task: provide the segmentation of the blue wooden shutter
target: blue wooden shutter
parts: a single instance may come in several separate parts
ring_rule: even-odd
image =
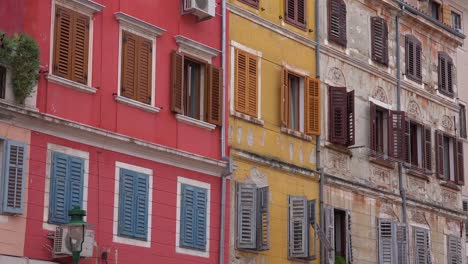
[[[148,201],[149,183],[148,176],[143,174],[138,174],[135,179],[135,190],[134,192],[135,196],[134,217],[135,215],[134,226],[134,237],[146,240],[147,238],[148,214]]]
[[[196,249],[205,250],[206,246],[206,240],[207,208],[207,190],[202,188],[196,188],[196,228],[195,245],[194,245]]]
[[[68,169],[67,182],[69,183],[68,204],[68,210],[71,210],[74,206],[78,206],[82,207],[83,195],[83,187],[84,165],[84,160],[81,158],[70,156],[68,158]]]
[[[23,212],[24,190],[24,183],[26,152],[25,144],[12,141],[6,141],[6,152],[4,152],[5,157],[4,168],[3,188],[4,193],[2,207],[2,211],[5,213],[20,214]]]
[[[135,172],[128,170],[124,169],[120,169],[120,175],[119,198],[119,208],[118,231],[118,235],[132,237],[134,233],[135,217],[135,213],[134,206],[135,202],[134,187],[134,180],[137,175]]]
[[[68,210],[67,195],[68,197],[67,184],[68,158],[65,154],[55,152],[53,153],[51,181],[50,197],[49,220],[50,223],[59,224],[66,224],[68,221]]]

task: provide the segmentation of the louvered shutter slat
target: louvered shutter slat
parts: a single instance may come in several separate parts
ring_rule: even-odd
[[[54,58],[53,73],[61,77],[69,79],[71,78],[72,66],[72,55],[71,51],[73,34],[73,13],[69,10],[61,7],[57,7],[56,12],[55,28],[54,37]]]
[[[6,157],[4,177],[4,188],[3,207],[0,211],[7,213],[17,214],[21,214],[23,211],[24,192],[25,176],[25,169],[26,149],[25,144],[12,141],[6,141]]]
[[[443,154],[444,156],[443,138],[443,134],[439,131],[435,131],[436,155],[436,171],[437,177],[441,179],[445,179],[444,170],[444,159]]]
[[[289,87],[288,72],[284,67],[281,72],[281,99],[280,106],[281,124],[283,127],[287,127],[289,123],[289,110],[288,112],[289,106]]]
[[[298,0],[286,0],[286,19],[292,22],[295,22],[296,18],[296,1]]]
[[[379,234],[378,232],[379,238],[379,264],[394,264],[395,259],[394,256],[394,234],[395,232],[393,223],[389,221],[383,220],[379,220]]]
[[[409,244],[408,233],[408,229],[407,225],[403,224],[398,224],[396,234],[397,232],[397,244],[398,264],[408,264],[409,258]]]
[[[257,228],[257,234],[256,238],[257,242],[257,250],[268,250],[270,245],[269,238],[269,187],[263,187],[257,189]]]
[[[255,207],[257,203],[257,195],[256,186],[252,184],[247,184],[237,183],[237,211],[238,209],[237,218],[237,240],[238,248],[245,249],[254,249],[256,246],[256,230],[255,211]]]
[[[72,157],[70,156],[68,159],[68,172],[69,174],[68,179],[70,187],[69,196],[69,203],[68,210],[72,210],[74,206],[82,206],[83,183],[84,169],[84,161],[82,158]]]
[[[195,220],[196,216],[195,207],[196,192],[195,187],[189,185],[183,184],[182,187],[182,204],[181,208],[182,212],[181,215],[180,242],[180,246],[192,248],[195,247],[195,242],[196,228],[197,228]]]
[[[223,92],[222,87],[222,71],[220,68],[210,65],[208,70],[209,74],[208,91],[208,122],[216,125],[221,126],[223,116],[222,115],[222,105],[223,107],[222,96]]]
[[[355,144],[355,105],[354,90],[353,90],[347,93],[347,142],[346,146],[351,146]]]
[[[67,155],[55,152],[57,153],[53,153],[51,185],[49,216],[49,222],[59,224],[66,224],[68,221],[68,204],[67,199],[68,193],[67,186],[68,160]]]
[[[446,75],[447,81],[447,88],[449,95],[449,96],[453,97],[453,92],[454,94],[453,87],[453,82],[452,77],[453,79],[453,63],[451,59],[447,61],[447,71]]]
[[[348,118],[347,103],[348,101],[347,96],[346,87],[335,87],[329,86],[329,124],[330,142],[335,144],[346,145],[348,137]]]
[[[464,177],[464,162],[463,141],[459,140],[455,141],[457,142],[453,142],[457,145],[457,157],[455,166],[457,169],[457,174],[458,172],[457,179],[457,184],[464,185],[465,182]]]
[[[202,188],[196,188],[196,219],[195,223],[196,227],[195,240],[194,246],[196,249],[205,250],[206,244],[206,235],[207,213],[207,190]]]
[[[137,67],[136,76],[136,90],[135,99],[140,102],[147,104],[151,104],[152,84],[152,43],[151,41],[141,37],[137,37],[138,39]]]
[[[310,78],[307,78],[306,88],[305,93],[305,129],[305,133],[313,135],[320,135],[321,130],[320,123],[321,125],[320,118],[320,85],[319,80],[314,79]]]
[[[304,26],[306,25],[306,0],[295,0],[297,1],[296,6],[297,4],[297,16],[296,20],[299,25]]]
[[[346,32],[346,15],[347,11],[346,9],[346,5],[343,0],[330,0],[328,7],[328,36],[329,40],[337,44],[342,46],[346,46],[347,39]]]
[[[388,30],[386,21],[382,18],[378,17],[371,17],[371,35],[372,41],[371,45],[372,49],[372,59],[377,62],[384,64],[388,64]]]
[[[426,171],[430,172],[432,169],[432,145],[431,143],[432,139],[431,128],[429,127],[425,127],[424,130],[424,140],[425,144],[424,149],[424,163]]]
[[[248,85],[249,81],[248,78],[249,76],[247,68],[248,60],[248,55],[244,52],[237,49],[235,50],[236,54],[235,75],[235,108],[237,112],[246,113],[248,112],[247,107],[247,98],[249,89]]]
[[[135,204],[135,189],[134,187],[135,183],[136,173],[125,169],[120,169],[120,175],[119,198],[119,212],[118,227],[119,235],[123,236],[132,237],[134,234],[135,216],[135,212],[134,208]]]
[[[307,202],[306,197],[293,196],[289,196],[289,256],[293,258],[303,258],[307,257],[308,253],[308,236],[307,209]]]
[[[376,125],[376,106],[374,103],[370,102],[370,147],[372,151],[377,151],[377,143],[376,132],[377,134]]]
[[[134,224],[134,237],[146,240],[147,238],[148,214],[148,195],[150,187],[149,184],[149,179],[147,175],[141,174],[136,174],[134,180],[134,192],[135,198],[134,213],[135,217]]]
[[[410,143],[411,145],[410,132],[410,121],[405,121],[404,138],[405,151],[404,152],[404,161],[408,163],[412,162],[411,161],[411,150]]]
[[[183,91],[184,83],[183,85],[184,77],[183,79],[184,60],[183,55],[178,53],[174,51],[172,54],[172,62],[171,85],[171,111],[181,114],[183,113]]]
[[[447,90],[446,85],[446,61],[444,57],[439,54],[439,89],[443,91],[445,91]]]
[[[415,260],[414,264],[428,264],[429,256],[429,246],[427,230],[419,228],[415,228],[414,231],[414,236]]]
[[[250,55],[248,57],[248,64],[247,71],[248,81],[247,98],[248,96],[247,105],[247,114],[251,116],[256,117],[258,116],[258,80],[258,57]]]
[[[405,148],[407,148],[404,143],[405,131],[405,113],[402,111],[391,111],[391,117],[390,117],[392,133],[389,133],[394,136],[390,139],[390,153],[392,153],[394,158],[401,160],[405,159],[404,158]]]
[[[340,41],[342,46],[346,46],[347,42],[347,23],[346,19],[347,15],[346,5],[344,1],[343,0],[339,0],[340,2]]]
[[[121,89],[121,95],[128,98],[136,100],[136,90],[137,82],[136,84],[137,68],[137,45],[138,45],[136,36],[124,31],[123,33],[122,46],[122,50]]]
[[[420,82],[422,78],[422,50],[421,43],[418,41],[415,45],[415,66],[416,70],[415,74],[416,80]]]
[[[447,245],[448,246],[447,250],[448,260],[448,264],[461,264],[462,262],[462,255],[461,242],[460,238],[452,236],[448,236],[447,239],[448,240]]]
[[[87,75],[88,67],[89,25],[89,17],[82,15],[78,13],[74,13],[74,20],[73,41],[72,50],[71,48],[72,56],[72,80],[84,84],[88,83]]]

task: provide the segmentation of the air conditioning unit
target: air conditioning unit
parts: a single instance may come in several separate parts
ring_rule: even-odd
[[[54,235],[53,250],[53,257],[55,258],[66,257],[72,255],[68,233],[68,229],[62,226],[58,226]],[[80,255],[82,257],[93,257],[94,234],[94,230],[86,230],[82,251]]]
[[[215,0],[183,0],[183,13],[186,14],[192,14],[196,15],[199,19],[200,20],[204,20],[209,19],[215,16],[215,11],[216,5]]]

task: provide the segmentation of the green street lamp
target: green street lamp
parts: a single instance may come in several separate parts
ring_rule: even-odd
[[[82,251],[86,230],[88,224],[84,220],[84,216],[86,215],[86,211],[81,209],[80,206],[76,206],[71,210],[70,210],[68,214],[71,218],[71,219],[67,225],[68,231],[70,250],[71,250],[74,264],[79,264],[80,255]]]

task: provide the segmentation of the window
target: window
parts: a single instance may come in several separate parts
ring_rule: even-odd
[[[258,57],[237,49],[235,51],[235,111],[246,114],[253,117],[258,117]]]
[[[269,249],[269,187],[258,188],[255,184],[247,184],[239,183],[237,187],[237,247],[240,249],[244,249],[260,251]]]
[[[465,214],[466,216],[468,213],[468,200],[463,200],[462,205],[463,211]],[[468,225],[468,218],[466,218],[465,221],[465,234],[467,240],[468,237],[468,229],[467,231]]]
[[[297,259],[310,260],[312,257],[310,248],[311,244],[310,226],[314,227],[315,221],[315,200],[307,200],[307,198],[303,196],[289,196],[288,223],[288,257],[291,259]]]
[[[447,258],[448,256],[447,263],[450,264],[458,264],[463,263],[462,249],[462,245],[461,240],[459,237],[449,235],[448,237],[447,235]]]
[[[125,237],[147,241],[148,211],[148,195],[150,187],[149,186],[149,177],[148,175],[125,169],[120,168],[119,191],[119,206],[118,229],[118,235]]]
[[[221,125],[222,115],[222,80],[221,69],[206,63],[201,62],[196,59],[178,52],[173,52],[172,57],[172,97],[171,108],[174,112],[196,119],[217,125]]]
[[[438,57],[439,61],[438,70],[438,85],[439,89],[438,90],[440,93],[450,97],[454,97],[453,82],[453,62],[449,55],[444,52],[439,52],[439,56]]]
[[[408,229],[405,224],[401,224],[389,219],[379,219],[378,224],[378,246],[379,264],[396,263],[408,263],[408,255],[409,257],[408,245],[409,241],[408,236]],[[399,259],[402,262],[398,262]]]
[[[461,31],[462,27],[461,29],[461,15],[453,11],[451,11],[451,14],[452,26],[454,29],[459,30]]]
[[[460,137],[467,139],[467,134],[466,117],[466,109],[465,105],[460,104],[459,106],[460,108],[459,118],[460,130]]]
[[[22,214],[23,212],[24,195],[25,171],[26,145],[23,143],[7,140],[0,140],[0,151],[1,170],[0,185],[0,213],[11,214]]]
[[[355,130],[354,123],[355,125],[354,102],[354,90],[349,92],[346,91],[346,87],[335,87],[329,86],[329,141],[332,143],[344,146],[349,146],[354,145],[355,141]]]
[[[288,23],[305,30],[306,28],[306,0],[285,0],[285,21]]]
[[[248,5],[257,9],[258,9],[259,5],[259,1],[261,0],[239,0],[239,1],[244,3]]]
[[[415,227],[414,230],[414,263],[417,264],[431,264],[430,245],[429,230]]]
[[[332,42],[341,46],[346,47],[347,43],[347,28],[346,17],[347,11],[345,2],[342,0],[329,0],[328,3],[328,39]]]
[[[1,99],[5,99],[6,87],[7,70],[6,67],[0,65],[0,97]]]
[[[373,155],[381,158],[385,158],[389,157],[401,160],[403,159],[405,149],[404,146],[404,135],[405,113],[401,111],[392,111],[376,105],[371,102],[370,105],[370,144]]]
[[[425,169],[430,172],[432,168],[431,130],[431,128],[420,124],[416,122],[407,120],[405,126],[405,142],[404,146],[405,154],[405,162],[409,164],[413,168],[423,170]]]
[[[457,140],[453,137],[446,134],[440,131],[435,131],[436,145],[436,156],[437,174],[438,178],[455,183],[460,185],[464,185],[464,174],[463,143],[461,140]]]
[[[198,250],[202,251],[206,251],[207,235],[207,207],[208,198],[207,197],[207,189],[202,188],[186,184],[181,184],[181,192],[182,196],[180,212],[181,217],[180,226],[180,247]]]
[[[405,46],[406,68],[406,77],[411,80],[420,83],[422,82],[422,67],[421,63],[422,49],[421,42],[412,35],[407,35],[405,38]]]
[[[90,17],[60,6],[56,6],[55,17],[54,49],[53,52],[53,74],[63,78],[83,84],[88,84],[88,62],[89,40]]]
[[[152,96],[152,48],[153,44],[151,40],[123,30],[122,36],[121,87],[121,95],[130,99],[146,104],[151,104]]]
[[[371,42],[372,54],[372,60],[376,62],[380,63],[384,65],[388,65],[388,30],[387,23],[384,18],[376,17],[371,17],[371,36],[372,44]]]
[[[440,3],[437,2],[433,0],[430,0],[430,10],[432,18],[433,18],[440,21],[442,18],[441,11],[441,7]]]
[[[70,218],[68,215],[68,211],[72,209],[74,206],[78,206],[82,207],[83,199],[84,166],[84,159],[77,157],[68,155],[58,152],[53,152],[52,155],[51,177],[50,182],[51,182],[49,203],[50,201],[49,210],[49,223],[54,224],[65,224],[69,222]]]
[[[326,230],[325,231],[326,239],[331,243],[332,247],[328,248],[328,250],[326,246],[326,258],[330,261],[326,263],[352,263],[352,251],[351,228],[351,216],[350,212],[334,208],[327,207],[325,210],[325,226]]]
[[[283,69],[282,74],[281,99],[281,122],[282,126],[293,130],[308,134],[319,135],[320,133],[320,95],[319,80],[301,76],[291,72],[286,69]]]

